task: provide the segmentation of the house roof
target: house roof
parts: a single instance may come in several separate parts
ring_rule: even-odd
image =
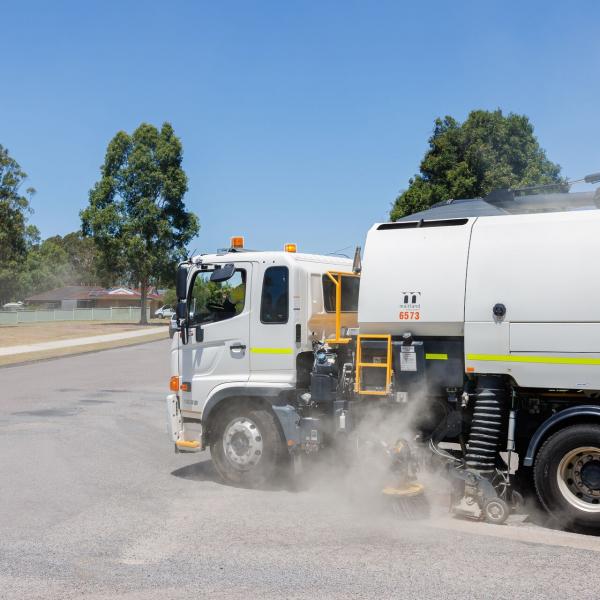
[[[140,290],[125,287],[111,288],[105,288],[98,286],[64,286],[25,298],[27,302],[57,302],[65,300],[78,300],[131,298],[132,299],[140,298]],[[154,289],[150,289],[147,295],[147,299],[158,299],[162,297],[156,293]]]
[[[104,290],[104,288],[97,286],[66,286],[51,290],[26,298],[27,301],[52,302],[62,301],[63,300],[89,298],[89,294],[92,292],[100,292]]]

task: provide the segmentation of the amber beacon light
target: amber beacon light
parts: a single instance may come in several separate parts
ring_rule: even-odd
[[[297,251],[297,245],[294,243],[288,243],[284,245],[284,250],[285,252],[296,253]]]
[[[231,238],[231,248],[236,249],[243,249],[244,247],[244,237],[242,236],[235,236]]]

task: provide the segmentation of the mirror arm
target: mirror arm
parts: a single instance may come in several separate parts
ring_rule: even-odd
[[[189,339],[189,331],[187,325],[187,320],[183,318],[180,322],[178,319],[179,330],[181,342],[184,346],[188,343]]]

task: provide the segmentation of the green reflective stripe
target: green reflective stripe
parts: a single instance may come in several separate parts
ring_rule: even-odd
[[[467,360],[480,361],[516,362],[529,363],[552,364],[564,364],[587,365],[600,365],[600,358],[584,358],[566,357],[544,356],[539,356],[499,355],[477,354],[467,354]]]
[[[292,354],[293,352],[292,348],[279,348],[257,347],[251,347],[251,353],[260,354]]]
[[[426,360],[448,360],[448,355],[444,353],[426,353],[425,356]]]

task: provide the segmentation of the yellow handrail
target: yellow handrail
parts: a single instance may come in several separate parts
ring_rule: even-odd
[[[335,271],[328,271],[326,274],[335,286],[336,293],[335,296],[335,339],[328,339],[326,343],[333,344],[346,344],[350,342],[352,338],[341,338],[341,316],[342,288],[341,284],[342,280],[342,276],[356,277],[360,277],[358,273]]]
[[[391,335],[387,334],[365,334],[357,336],[356,363],[355,386],[355,391],[361,395],[385,395],[389,394],[390,390],[392,374],[392,350]],[[366,339],[381,339],[386,341],[386,363],[366,363],[362,362],[362,346],[361,342]],[[385,390],[365,390],[361,388],[362,372],[362,368],[386,368],[385,383]]]

